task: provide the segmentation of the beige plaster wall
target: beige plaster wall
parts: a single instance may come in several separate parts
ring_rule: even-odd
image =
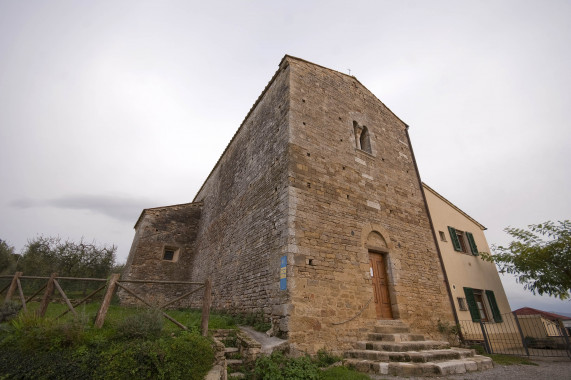
[[[425,192],[430,212],[449,282],[459,320],[464,321],[471,321],[470,311],[463,311],[459,309],[457,297],[465,298],[463,287],[493,291],[501,314],[511,313],[511,309],[498,273],[495,264],[483,260],[478,256],[455,251],[448,230],[448,226],[463,231],[472,233],[479,252],[491,252],[485,237],[483,227],[453,206],[432,190],[425,186]],[[440,239],[439,230],[445,233],[446,241]],[[485,298],[487,309],[491,317],[491,310]]]

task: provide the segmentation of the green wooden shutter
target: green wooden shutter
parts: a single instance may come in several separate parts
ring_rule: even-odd
[[[493,316],[494,321],[499,323],[503,321],[495,298],[494,292],[490,290],[486,290],[485,292],[488,299],[488,302],[491,308]]]
[[[466,299],[470,313],[473,322],[479,322],[481,319],[472,288],[464,287],[464,291],[466,298]]]
[[[477,248],[474,238],[472,233],[468,232],[466,232],[466,236],[468,240],[471,250],[473,255],[477,255],[479,254]]]
[[[456,233],[456,230],[452,227],[448,226],[448,228],[452,243],[455,250],[456,251],[462,252],[462,250],[460,242]]]

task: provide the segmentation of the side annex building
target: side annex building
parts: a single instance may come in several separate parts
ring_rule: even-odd
[[[292,347],[312,353],[322,348],[341,350],[349,348],[366,333],[367,329],[382,319],[401,319],[419,333],[438,338],[438,321],[454,322],[453,298],[449,291],[443,262],[407,130],[407,126],[354,77],[287,55],[280,62],[277,71],[251,109],[217,163],[191,203],[144,210],[135,226],[135,236],[123,276],[127,279],[202,281],[210,277],[213,285],[213,309],[239,313],[261,313],[272,322],[272,333],[288,339]],[[141,285],[148,296],[160,302],[178,297],[176,289]],[[191,299],[177,305],[188,306]]]

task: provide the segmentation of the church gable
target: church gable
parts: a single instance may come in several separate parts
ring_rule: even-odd
[[[452,314],[407,131],[407,126],[355,78],[287,55],[268,86],[256,102],[195,198],[201,204],[197,223],[192,223],[192,256],[177,250],[177,245],[151,236],[149,232],[178,214],[164,210],[146,211],[137,225],[137,232],[130,257],[131,276],[139,275],[154,265],[156,276],[166,279],[183,279],[200,282],[211,277],[213,285],[213,308],[242,313],[262,313],[272,324],[272,333],[285,337],[297,348],[311,352],[327,347],[346,348],[380,318],[400,318],[410,323],[415,330],[435,334],[438,320],[452,321]],[[169,273],[159,269],[169,265],[165,261],[178,260],[182,271]],[[176,240],[183,229],[183,224],[167,237]]]

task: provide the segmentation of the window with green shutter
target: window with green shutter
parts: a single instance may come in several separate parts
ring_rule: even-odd
[[[478,255],[478,250],[472,233],[468,232],[465,232],[471,251],[471,253],[474,255]]]
[[[462,247],[458,237],[457,234],[456,230],[452,227],[448,226],[448,228],[452,243],[455,251],[457,251],[462,252]]]
[[[501,316],[500,311],[497,305],[496,299],[493,291],[489,290],[486,290],[485,292],[491,309],[494,321],[498,323],[503,321]]]
[[[473,322],[478,322],[481,320],[477,305],[475,300],[474,293],[473,289],[468,287],[463,287],[466,298],[466,302],[467,302],[471,317]]]

